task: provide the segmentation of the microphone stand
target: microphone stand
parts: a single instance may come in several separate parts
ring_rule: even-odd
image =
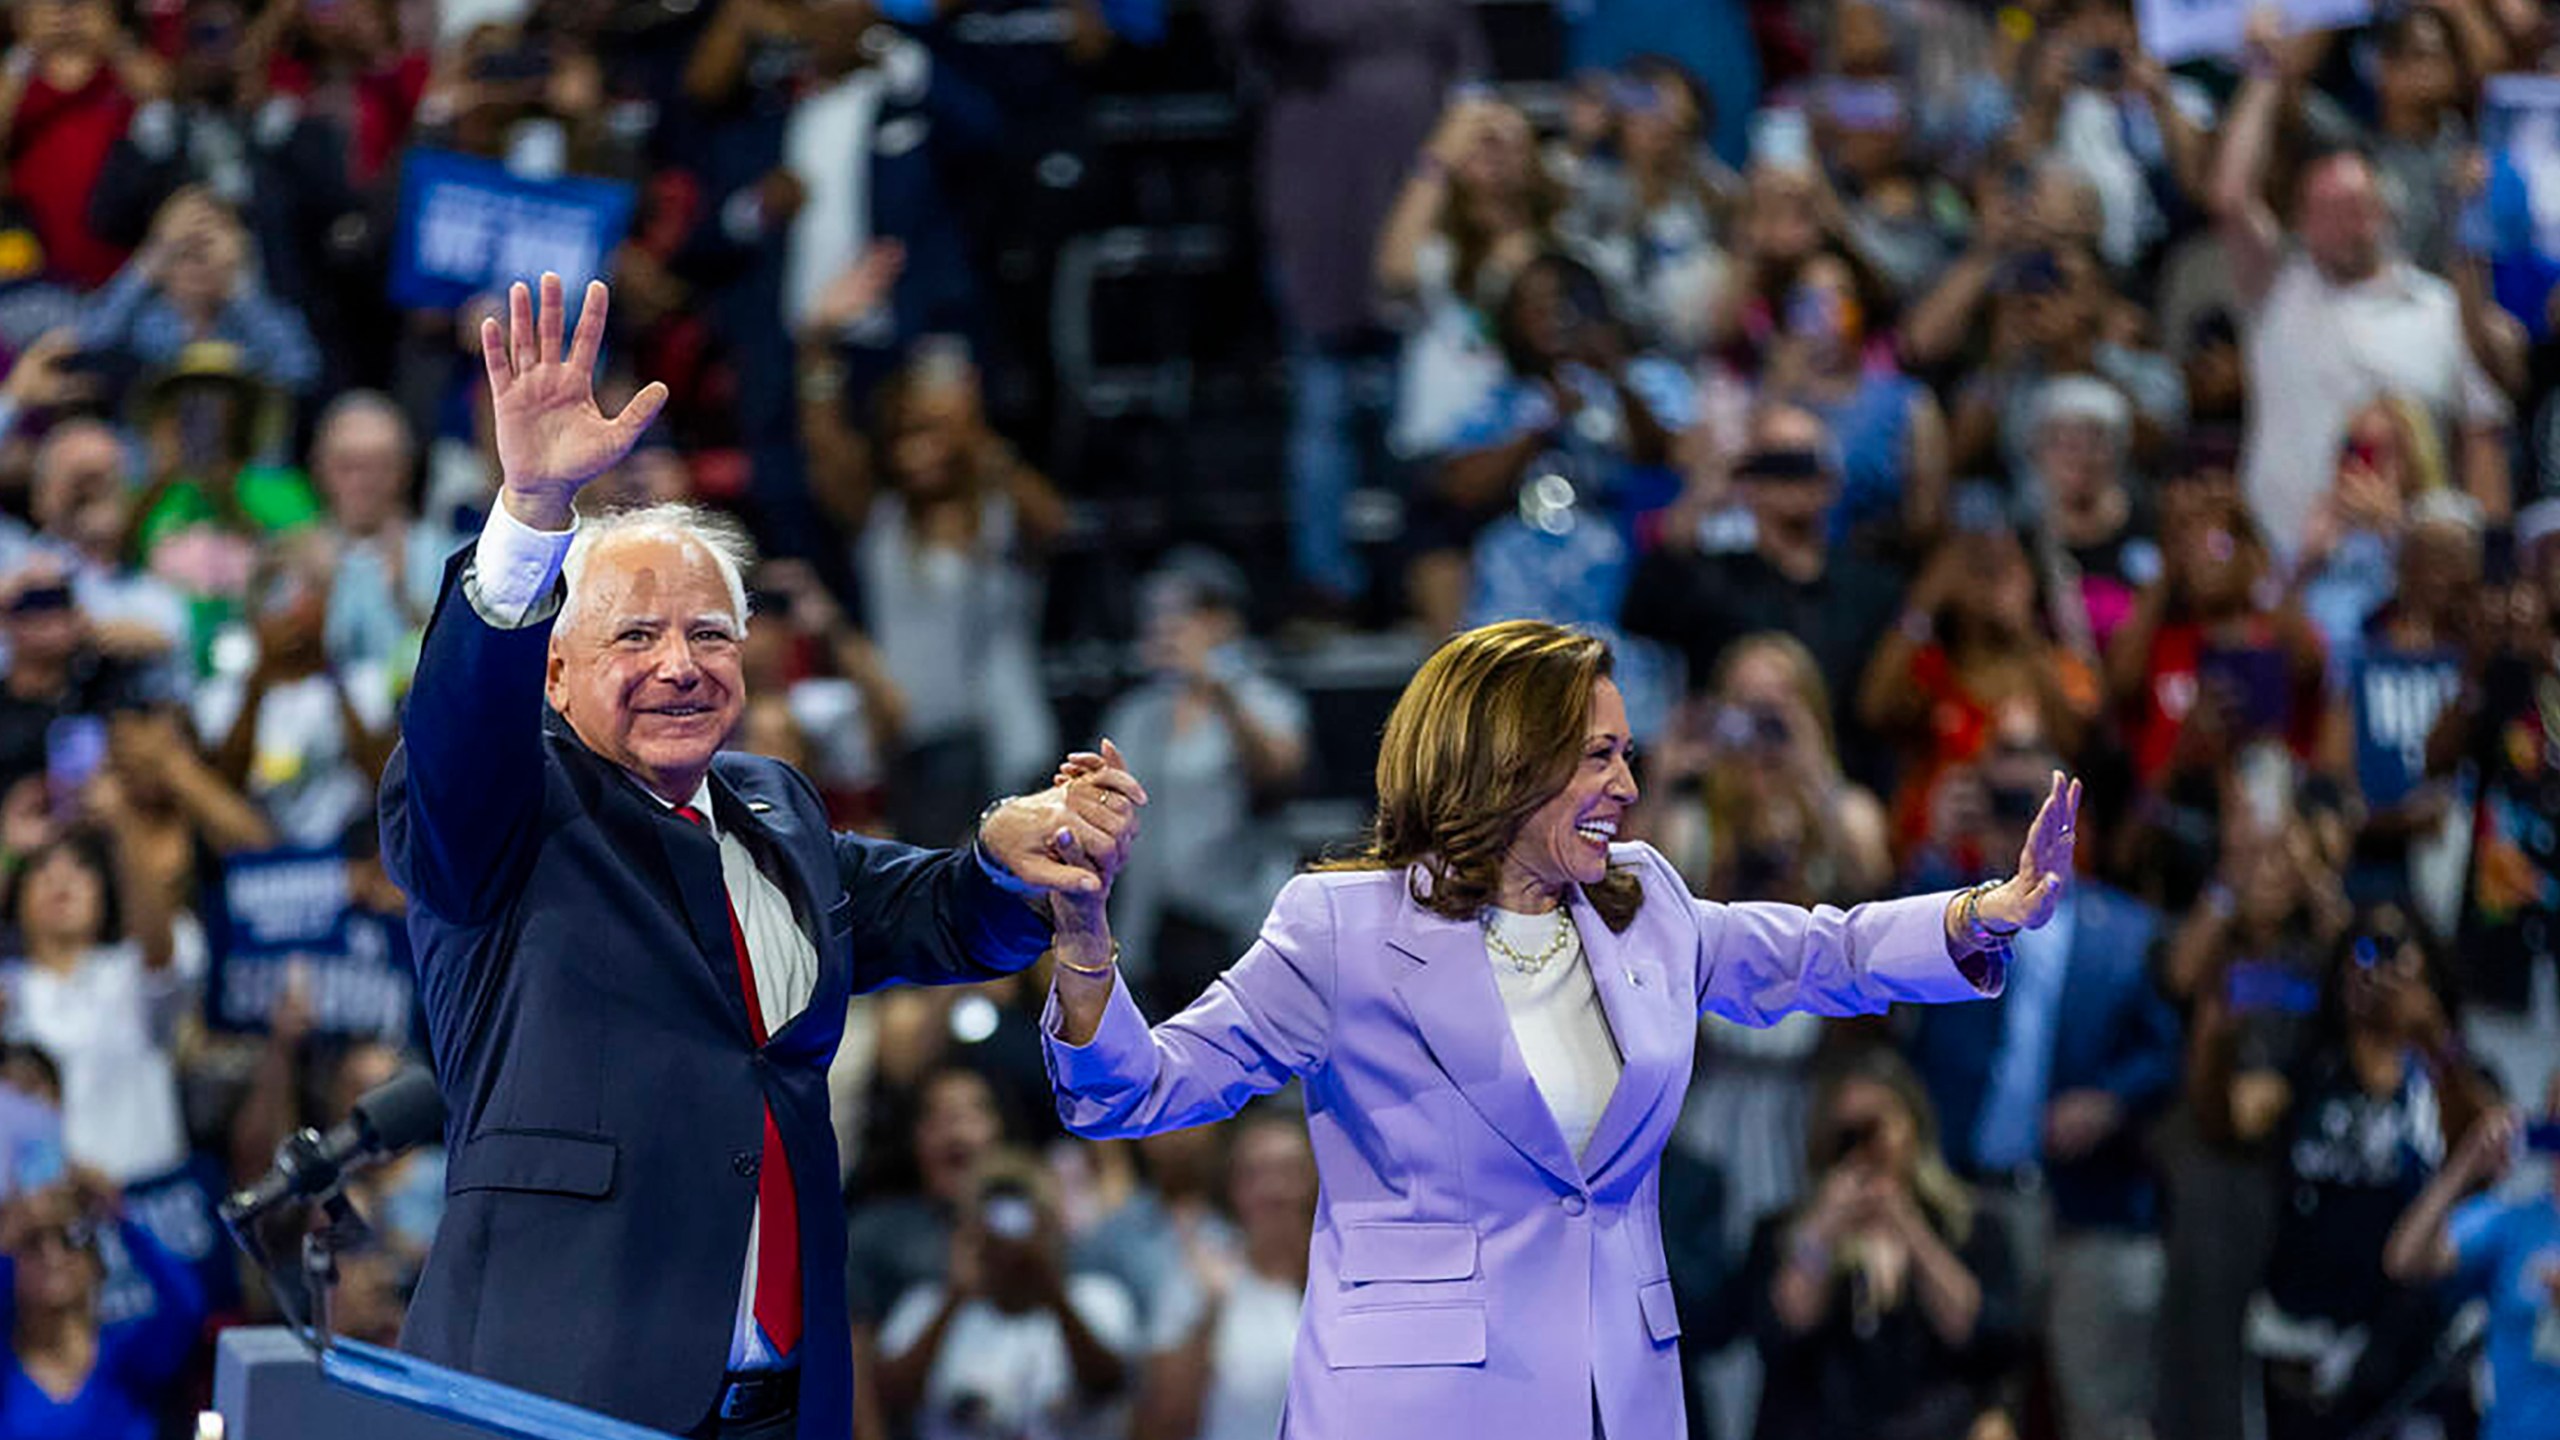
[[[371,1242],[374,1232],[344,1193],[343,1185],[334,1187],[315,1200],[326,1223],[307,1230],[301,1242],[302,1274],[312,1330],[304,1342],[316,1356],[325,1354],[334,1340],[333,1296],[339,1277],[338,1255],[344,1250],[359,1248]]]
[[[289,1270],[278,1262],[259,1231],[273,1214],[222,1215],[225,1230],[267,1281],[289,1329],[317,1359],[326,1355],[334,1339],[331,1296],[339,1277],[338,1255],[371,1242],[374,1232],[344,1193],[344,1174],[320,1157],[318,1133],[306,1129],[288,1138],[280,1148],[280,1163],[300,1162],[307,1167],[326,1166],[326,1186],[287,1212],[303,1217],[306,1228],[301,1240],[298,1270]],[[315,1207],[324,1223],[314,1226],[308,1221]]]

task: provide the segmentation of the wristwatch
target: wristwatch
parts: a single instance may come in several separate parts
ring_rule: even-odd
[[[999,810],[1020,797],[1004,796],[993,801],[981,811],[973,828],[972,847],[976,861],[987,876],[999,889],[1026,901],[1037,903],[1046,895],[1046,891],[1016,875],[990,852],[984,843],[983,830],[988,820]]]

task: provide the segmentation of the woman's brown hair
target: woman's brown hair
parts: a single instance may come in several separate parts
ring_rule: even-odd
[[[1526,819],[1568,783],[1586,745],[1594,687],[1613,672],[1613,657],[1604,640],[1547,622],[1521,620],[1484,626],[1453,637],[1428,659],[1405,688],[1386,723],[1376,768],[1377,812],[1363,850],[1318,868],[1333,870],[1417,869],[1410,886],[1416,903],[1449,919],[1473,920],[1496,898],[1504,856]],[[1585,894],[1612,931],[1624,931],[1642,901],[1641,883],[1631,871],[1614,868]]]

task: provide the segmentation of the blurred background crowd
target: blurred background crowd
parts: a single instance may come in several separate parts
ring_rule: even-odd
[[[1996,1001],[1863,1022],[1706,1023],[1663,1202],[1700,1440],[2560,1436],[2560,978],[2560,273],[2499,258],[2479,129],[2487,77],[2555,68],[2553,12],[2531,0],[2393,0],[2354,27],[2292,36],[2260,16],[2241,52],[2163,69],[2121,0],[189,0],[11,0],[0,95],[0,1137],[0,1437],[171,1435],[206,1393],[210,1335],[275,1308],[222,1242],[210,1202],[423,1051],[371,799],[444,566],[495,494],[473,338],[486,291],[437,307],[394,300],[427,157],[474,157],[529,185],[623,186],[606,391],[667,381],[670,410],[596,500],[692,499],[742,514],[760,539],[742,746],[803,766],[842,825],[945,844],[995,795],[1040,783],[1065,743],[1111,734],[1155,798],[1115,903],[1142,1007],[1169,1015],[1238,954],[1292,866],[1357,832],[1384,709],[1429,644],[1458,625],[1532,615],[1608,634],[1643,749],[1640,833],[1714,899],[1839,903],[2005,874],[2053,766],[2088,777],[2080,884]],[[866,1440],[1241,1440],[1273,1434],[1304,1275],[1315,1161],[1291,1104],[1130,1146],[1063,1139],[1040,1065],[1040,977],[857,1000],[836,1073]],[[339,1324],[388,1343],[446,1191],[432,1152],[362,1182],[377,1246],[347,1262]]]

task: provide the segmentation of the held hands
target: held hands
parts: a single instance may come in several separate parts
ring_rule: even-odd
[[[536,528],[557,531],[570,526],[574,498],[583,485],[626,455],[669,398],[666,386],[654,381],[642,388],[616,417],[604,416],[594,398],[593,373],[604,337],[609,291],[602,281],[589,282],[575,334],[563,352],[564,302],[560,276],[544,273],[538,317],[526,285],[510,286],[506,326],[491,317],[481,322],[481,345],[491,391],[495,437],[507,504],[515,517]]]
[[[1022,881],[1046,889],[1061,938],[1098,939],[1106,954],[1109,946],[1104,910],[1110,886],[1139,830],[1138,812],[1148,801],[1145,789],[1128,770],[1115,746],[1105,739],[1100,753],[1079,752],[1063,762],[1050,789],[1005,802],[987,816],[978,836],[993,860]]]

